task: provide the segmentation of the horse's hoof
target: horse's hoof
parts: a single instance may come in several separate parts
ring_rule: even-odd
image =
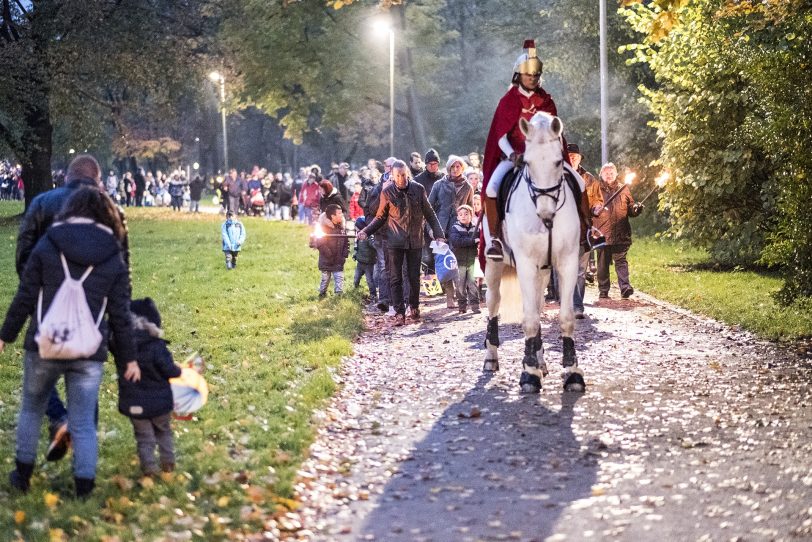
[[[519,383],[521,388],[521,392],[527,394],[532,394],[539,393],[541,389],[541,379],[537,376],[524,371],[521,374]]]
[[[483,371],[486,372],[495,372],[499,370],[499,367],[498,360],[485,360],[483,367]]]
[[[565,372],[563,380],[563,384],[565,391],[572,392],[585,392],[585,382],[582,371],[577,368],[575,368],[570,371]]]

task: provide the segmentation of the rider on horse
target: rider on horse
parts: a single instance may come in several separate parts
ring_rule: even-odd
[[[523,118],[529,121],[536,112],[545,112],[557,117],[556,106],[551,96],[540,85],[540,81],[543,65],[537,56],[534,40],[526,40],[523,47],[528,50],[519,56],[514,65],[512,83],[510,89],[501,99],[494,114],[484,153],[483,174],[483,208],[487,221],[491,242],[485,253],[485,257],[494,261],[501,261],[504,256],[500,233],[501,223],[497,200],[500,185],[503,178],[512,168],[521,164],[525,146],[525,137],[519,127],[519,119]],[[562,158],[568,167],[569,161],[566,142],[562,136]]]

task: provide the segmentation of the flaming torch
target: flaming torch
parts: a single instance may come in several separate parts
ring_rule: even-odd
[[[637,176],[636,172],[630,171],[624,176],[624,184],[614,193],[605,201],[604,205],[603,210],[608,210],[608,206],[610,202],[614,200],[622,191],[632,184],[632,183]]]
[[[655,187],[641,200],[637,203],[642,205],[653,193],[664,186],[671,177],[670,173],[667,171],[662,171],[655,179]]]
[[[329,234],[324,232],[319,223],[317,223],[314,228],[313,232],[310,236],[310,246],[315,247],[318,240],[326,237],[329,238],[339,238],[349,239],[357,237],[355,235],[347,232],[338,234]]]

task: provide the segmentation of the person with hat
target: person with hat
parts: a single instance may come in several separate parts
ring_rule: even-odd
[[[582,320],[585,316],[583,303],[586,279],[586,270],[592,255],[587,239],[587,234],[592,235],[591,226],[593,216],[598,216],[604,203],[604,199],[598,181],[580,165],[583,157],[577,144],[571,142],[567,147],[570,162],[584,181],[585,187],[581,197],[582,215],[589,218],[582,222],[580,255],[577,281],[573,296],[574,302],[575,317]]]
[[[501,99],[494,114],[485,147],[483,167],[483,206],[491,241],[485,252],[485,257],[494,261],[503,261],[503,249],[500,238],[501,221],[497,204],[498,189],[504,175],[521,162],[525,147],[525,137],[519,127],[519,119],[523,118],[529,121],[536,112],[545,112],[557,116],[556,106],[551,95],[540,86],[543,64],[537,56],[534,40],[526,40],[524,44],[526,52],[520,55],[514,64],[512,82],[508,91]],[[566,149],[564,145],[561,152],[566,161]]]
[[[428,199],[438,218],[441,227],[446,233],[450,230],[455,221],[458,208],[462,205],[472,207],[474,190],[463,175],[465,164],[463,158],[451,154],[446,165],[446,175],[440,180],[434,184]],[[454,293],[454,283],[450,280],[442,284],[447,298],[447,309],[456,307]]]
[[[439,153],[433,148],[429,148],[424,155],[425,169],[418,175],[413,180],[424,187],[426,194],[430,194],[434,184],[443,177],[443,173],[440,169],[439,164]],[[434,260],[434,256],[429,246],[431,241],[430,236],[424,234],[425,244],[422,255],[422,262],[426,267],[426,272],[431,275],[435,273]]]
[[[171,418],[174,402],[169,379],[180,377],[182,368],[176,365],[163,337],[164,333],[161,327],[161,315],[151,297],[131,301],[130,308],[132,315],[138,363],[141,370],[141,380],[132,382],[124,378],[122,367],[118,368],[119,395],[118,406],[119,412],[130,419],[134,432],[141,470],[144,475],[150,477],[157,475],[159,471],[172,472],[175,467],[175,456]],[[156,447],[159,455],[159,463],[155,457]]]

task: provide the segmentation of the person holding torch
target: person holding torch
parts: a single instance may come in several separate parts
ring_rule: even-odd
[[[611,162],[602,166],[600,173],[600,186],[604,201],[604,205],[597,217],[593,218],[593,225],[605,235],[606,245],[598,250],[597,265],[597,272],[599,291],[599,298],[608,298],[611,284],[609,274],[609,266],[614,263],[619,289],[624,300],[628,298],[635,292],[629,281],[627,253],[632,243],[631,227],[628,218],[638,216],[642,211],[644,205],[635,203],[629,188],[636,175],[632,172],[627,173],[623,183],[618,182],[618,168]]]

